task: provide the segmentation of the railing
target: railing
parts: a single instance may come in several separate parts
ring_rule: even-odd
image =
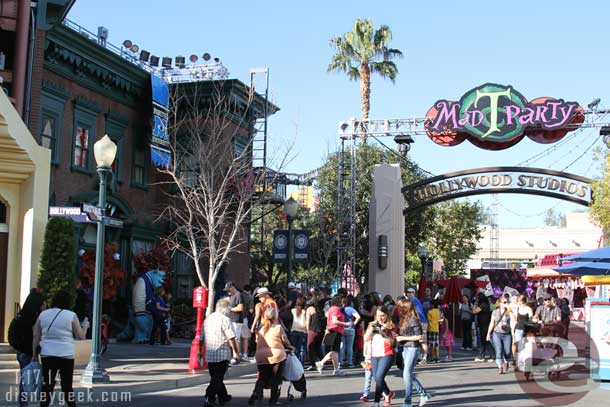
[[[74,22],[66,18],[62,21],[63,25],[94,42],[143,70],[161,77],[169,83],[177,83],[227,79],[229,75],[228,69],[219,62],[200,64],[186,65],[183,67],[165,67],[159,68],[151,66],[138,58],[137,54],[127,48],[117,46],[109,42],[105,39]]]

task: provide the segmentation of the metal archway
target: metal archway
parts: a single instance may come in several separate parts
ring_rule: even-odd
[[[534,195],[550,197],[567,201],[585,206],[589,206],[592,201],[591,179],[573,174],[540,168],[508,167],[490,167],[473,169],[443,174],[405,186],[402,189],[407,205],[403,213],[441,202],[468,196],[485,194],[514,193]]]

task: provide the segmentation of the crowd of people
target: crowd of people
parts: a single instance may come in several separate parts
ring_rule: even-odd
[[[447,317],[448,308],[440,305],[442,294],[427,288],[419,299],[414,288],[407,288],[405,295],[396,299],[376,293],[354,296],[341,288],[332,298],[328,289],[322,288],[304,293],[293,283],[289,283],[287,292],[273,292],[267,287],[239,290],[235,284],[228,282],[225,287],[226,296],[216,303],[215,312],[206,318],[204,325],[204,341],[211,380],[206,390],[204,405],[225,404],[231,400],[223,381],[229,366],[244,361],[257,364],[259,375],[249,401],[250,406],[262,400],[265,387],[271,390],[270,404],[278,403],[284,368],[289,353],[293,353],[306,371],[317,370],[322,376],[325,366],[331,362],[333,376],[345,376],[345,369],[361,366],[364,371],[363,391],[359,398],[363,402],[373,402],[373,406],[390,405],[395,394],[384,379],[393,365],[402,370],[405,388],[404,407],[411,407],[412,387],[419,396],[419,405],[423,407],[431,397],[414,373],[416,364],[440,363],[445,352],[444,361],[451,362],[455,339]],[[462,334],[462,350],[467,351],[480,351],[474,362],[495,361],[500,375],[508,372],[511,364],[515,370],[520,369],[519,359],[528,338],[537,335],[567,338],[570,320],[570,309],[567,301],[547,294],[534,298],[506,294],[494,299],[479,291],[472,296],[464,295],[458,309]],[[57,373],[68,405],[73,405],[74,339],[85,339],[89,324],[86,318],[82,321],[70,310],[69,295],[65,292],[56,293],[48,309],[41,293],[33,289],[9,329],[9,341],[17,352],[17,359],[22,369],[32,361],[41,360],[43,375],[43,396],[52,393]],[[161,292],[155,305],[158,312],[155,318],[162,343],[169,343],[163,328],[170,308]],[[376,389],[371,395],[373,380]],[[24,398],[20,405],[28,405]]]
[[[407,288],[405,295],[396,299],[374,293],[354,297],[341,288],[332,298],[328,289],[322,288],[302,293],[294,283],[289,283],[287,292],[272,292],[265,286],[252,291],[247,286],[241,291],[230,281],[225,287],[227,308],[220,301],[215,312],[223,314],[224,325],[215,324],[213,319],[206,320],[205,335],[208,362],[217,363],[219,349],[223,348],[223,367],[207,389],[205,401],[207,405],[222,404],[231,399],[221,382],[228,365],[244,361],[257,363],[259,373],[257,382],[249,400],[250,406],[263,399],[263,388],[271,389],[270,405],[278,402],[284,364],[287,358],[287,352],[294,352],[307,371],[316,370],[322,375],[327,364],[331,364],[333,376],[345,376],[345,369],[360,365],[364,370],[364,383],[360,401],[389,406],[395,394],[384,379],[394,363],[402,370],[405,387],[404,407],[412,406],[412,387],[419,396],[419,406],[425,405],[432,396],[413,373],[417,364],[452,362],[455,337],[449,322],[447,305],[441,305],[442,292],[435,293],[428,287],[421,298],[417,297],[415,288]],[[545,294],[537,301],[524,295],[518,296],[503,295],[495,299],[480,292],[463,296],[457,310],[461,327],[463,351],[478,351],[475,362],[495,361],[500,375],[506,373],[511,365],[518,370],[517,358],[527,334],[567,337],[570,311],[566,301]],[[374,380],[375,392],[370,392]]]

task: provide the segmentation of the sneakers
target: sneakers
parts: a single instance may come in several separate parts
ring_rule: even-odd
[[[429,393],[425,393],[425,394],[420,396],[420,398],[419,407],[423,407],[432,397],[433,396]]]
[[[317,371],[320,373],[318,374],[322,374],[323,370],[323,363],[320,361],[319,361],[315,363]]]
[[[336,368],[338,369],[335,369],[333,374],[335,375],[333,376],[346,376],[346,373],[342,370],[340,368]]]
[[[230,361],[230,365],[234,366],[239,365],[239,360],[235,358],[232,358]]]
[[[314,366],[310,366],[312,365],[309,366],[303,370],[307,371],[311,371],[314,370]]]
[[[360,401],[365,402],[370,402],[373,400],[370,400],[367,396],[363,395],[359,398]]]
[[[447,362],[451,362],[453,360],[452,357],[448,356],[445,356],[444,361]],[[475,360],[476,362],[476,359]]]
[[[474,362],[485,362],[485,359],[478,357],[477,356],[474,360]]]

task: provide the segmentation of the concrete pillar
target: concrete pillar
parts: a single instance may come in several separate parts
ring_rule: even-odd
[[[402,184],[400,168],[398,164],[382,164],[375,167],[373,175],[373,183],[371,199],[369,210],[369,290],[391,295],[394,299],[404,293],[405,253],[405,224],[404,217],[402,212],[405,206],[404,196],[401,192]],[[380,234],[387,236],[387,246],[388,250],[387,265],[385,269],[379,268],[378,255],[378,242]]]

